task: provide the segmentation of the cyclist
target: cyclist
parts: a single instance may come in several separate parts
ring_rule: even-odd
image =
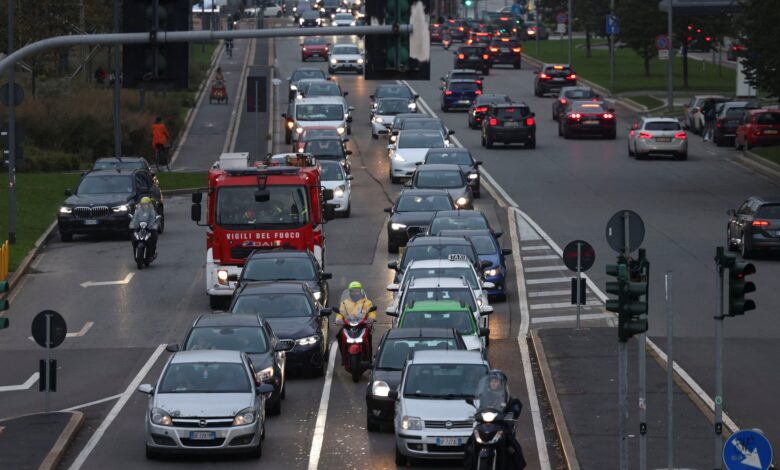
[[[155,122],[152,126],[152,142],[153,150],[155,153],[156,159],[156,163],[158,166],[161,164],[167,165],[167,153],[170,147],[170,134],[162,120],[159,116],[155,118]]]

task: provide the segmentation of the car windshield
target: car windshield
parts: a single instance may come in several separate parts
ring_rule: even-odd
[[[461,47],[458,54],[462,54],[466,56],[478,56],[482,53],[484,49],[483,48],[475,47]]]
[[[126,194],[133,193],[133,181],[131,175],[88,175],[82,179],[75,194],[82,195],[119,193]]]
[[[344,171],[341,164],[322,164],[322,162],[320,166],[321,170],[321,181],[344,181],[345,179]]]
[[[780,124],[780,113],[760,113],[756,115],[756,124],[765,125],[776,125]]]
[[[463,306],[467,307],[473,312],[477,307],[474,300],[474,295],[470,287],[465,286],[460,288],[429,288],[431,289],[420,288],[410,289],[404,297],[403,309],[414,305],[414,303],[422,301],[457,301]],[[411,326],[423,326],[421,325],[408,325]]]
[[[468,165],[472,165],[472,159],[469,153],[465,152],[434,152],[427,155],[425,162],[427,164],[447,164]]]
[[[495,115],[500,119],[511,119],[518,120],[524,118],[530,114],[529,108],[520,106],[518,107],[501,107],[496,109]]]
[[[301,257],[285,257],[271,258],[251,259],[246,262],[243,272],[242,279],[245,281],[263,281],[286,280],[314,280],[316,276],[315,270],[310,259]]]
[[[442,122],[438,120],[426,119],[413,119],[405,119],[402,126],[403,130],[437,130],[442,132],[446,131]]]
[[[780,219],[780,204],[767,204],[760,206],[757,212],[757,217],[761,218],[770,219]]]
[[[250,393],[252,389],[245,367],[242,363],[201,362],[203,363],[171,363],[160,380],[159,393]]]
[[[93,166],[93,170],[116,169],[144,169],[145,167],[142,161],[138,160],[133,161],[105,160],[97,160]]]
[[[309,219],[309,212],[306,188],[302,186],[290,186],[272,185],[265,188],[269,197],[267,201],[257,201],[255,197],[258,190],[256,186],[240,186],[224,187],[219,190],[217,197],[215,218],[218,225],[226,227],[246,230],[261,227],[297,228],[308,223]],[[245,245],[250,248],[254,247],[271,246],[270,242],[266,245],[250,240]]]
[[[450,210],[453,206],[450,196],[447,194],[437,194],[433,195],[402,195],[399,200],[397,206],[396,211],[401,212],[414,212],[429,211]]]
[[[472,92],[480,89],[480,86],[475,82],[451,82],[449,85],[449,90],[453,91],[462,92],[466,91],[468,92]]]
[[[325,73],[320,70],[298,70],[293,73],[291,78],[292,82],[295,82],[302,79],[326,79]]]
[[[479,80],[480,78],[478,74],[471,72],[452,72],[449,76],[450,81],[451,80],[456,79]]]
[[[338,85],[332,82],[326,82],[322,83],[314,82],[310,83],[306,91],[307,97],[318,96],[341,96],[341,91]]]
[[[352,15],[348,13],[343,13],[339,14],[336,14],[335,19],[338,20],[350,20],[350,21],[354,19],[353,15]],[[342,53],[352,53],[350,52],[339,52]]]
[[[462,335],[474,335],[477,333],[474,318],[471,312],[464,310],[459,311],[425,312],[410,311],[405,313],[399,322],[399,327],[404,328],[453,328]]]
[[[268,345],[264,334],[262,328],[258,326],[250,327],[197,327],[193,329],[187,339],[184,350],[208,350],[212,349],[221,350],[234,350],[252,354],[264,353],[268,351]]]
[[[408,246],[404,253],[401,269],[403,269],[412,261],[420,260],[447,259],[452,255],[464,255],[472,263],[476,263],[475,253],[471,245],[459,244],[454,245],[446,245]]]
[[[404,134],[398,141],[398,148],[441,148],[445,147],[443,137],[439,134]]]
[[[409,88],[399,85],[394,86],[386,86],[378,88],[375,94],[375,99],[387,97],[405,98],[410,100],[414,98]]]
[[[474,236],[469,236],[468,238],[472,243],[478,255],[495,255],[497,251],[494,238],[490,235],[476,235]]]
[[[259,314],[266,318],[275,318],[308,317],[312,316],[312,307],[310,302],[306,295],[299,293],[280,293],[276,294],[239,295],[236,299],[231,312],[237,314]]]
[[[657,131],[674,131],[682,129],[679,122],[663,121],[653,121],[645,123],[644,130]]]
[[[310,140],[305,143],[304,152],[313,154],[317,157],[324,158],[331,157],[342,158],[345,156],[343,146],[343,144],[340,139],[323,139],[321,140]]]
[[[443,217],[435,217],[431,224],[430,231],[433,235],[443,230],[480,230],[489,229],[486,220],[482,217],[456,217],[447,216]]]
[[[307,11],[302,14],[302,18],[309,20],[312,19],[316,19],[320,17],[320,16],[319,12],[313,11]]]
[[[409,353],[414,350],[457,350],[458,346],[454,338],[419,338],[392,339],[388,339],[383,343],[377,366],[378,369],[389,370],[403,370],[407,358]]]
[[[404,112],[408,111],[409,107],[409,101],[406,99],[382,99],[384,100],[379,100],[377,108],[375,113],[382,115],[393,115]]]
[[[413,278],[439,278],[443,277],[452,278],[464,277],[472,289],[479,287],[478,281],[475,275],[473,268],[464,266],[465,267],[450,267],[428,268],[416,268],[412,267],[409,272],[405,274],[403,284],[401,291],[403,291]]]
[[[298,104],[296,107],[296,119],[302,121],[343,121],[345,112],[342,104],[332,104],[318,103],[316,104]]]
[[[415,180],[415,186],[422,189],[459,188],[466,185],[462,172],[459,170],[437,170],[435,171],[418,171]]]
[[[335,128],[319,129],[305,128],[301,138],[305,140],[312,140],[319,137],[340,138],[340,136]]]
[[[326,45],[327,41],[323,38],[317,37],[313,37],[315,38],[305,38],[303,42],[305,46],[306,45]]]
[[[359,48],[354,45],[337,45],[332,49],[332,54],[356,55],[360,53]],[[352,19],[352,16],[347,14],[348,15],[337,15],[336,19],[347,19]],[[338,16],[342,16],[341,18]]]

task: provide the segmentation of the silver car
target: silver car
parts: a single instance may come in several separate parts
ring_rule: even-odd
[[[247,355],[239,351],[211,350],[191,350],[174,353],[166,364],[156,386],[145,384],[139,386],[137,391],[150,395],[147,414],[145,420],[147,458],[153,458],[162,453],[215,452],[245,452],[257,457],[261,456],[263,439],[265,435],[265,402],[273,390],[273,386],[256,382],[254,367]]]
[[[399,132],[396,143],[388,145],[388,153],[390,160],[390,178],[392,183],[400,183],[402,178],[410,178],[414,173],[417,167],[417,164],[423,162],[429,148],[444,148],[447,146],[441,131],[435,130],[408,130]]]
[[[686,160],[688,155],[688,148],[687,135],[676,118],[650,117],[645,117],[640,119],[629,128],[628,141],[628,150],[629,156],[633,156],[637,159],[641,159],[651,154],[662,155],[672,155],[679,159]]]
[[[358,46],[353,44],[335,44],[332,49],[329,56],[328,72],[332,74],[342,71],[353,71],[362,74],[364,67],[364,57]]]

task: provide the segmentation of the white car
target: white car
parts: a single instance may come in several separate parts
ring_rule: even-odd
[[[410,101],[405,98],[381,98],[376,101],[376,105],[371,114],[372,136],[376,140],[380,134],[389,134],[393,122],[396,115],[408,112]]]
[[[358,46],[353,44],[336,44],[331,49],[328,62],[328,72],[331,74],[341,71],[354,71],[362,75],[364,68],[364,57]]]
[[[294,107],[292,140],[295,142],[306,127],[317,126],[329,126],[336,127],[340,135],[349,134],[351,129],[351,118],[350,113],[354,108],[347,106],[346,101],[343,97],[316,97],[314,98],[306,98],[296,101]]]
[[[355,18],[351,13],[345,12],[338,12],[333,15],[331,21],[332,25],[337,27],[344,26],[355,26],[356,22]]]
[[[389,397],[395,400],[395,409],[396,465],[404,467],[409,459],[462,459],[466,442],[472,433],[475,408],[465,400],[477,398],[479,381],[489,373],[489,364],[480,354],[473,351],[451,350],[418,350],[407,360],[399,389],[389,391]]]
[[[351,181],[355,178],[351,175],[347,175],[343,165],[336,161],[320,161],[321,175],[321,184],[323,188],[333,190],[333,198],[327,203],[335,206],[335,212],[345,217],[349,217],[351,212]]]
[[[389,158],[391,162],[390,167],[390,179],[392,183],[400,183],[402,178],[410,178],[414,173],[418,164],[423,162],[427,153],[430,148],[446,148],[445,138],[439,130],[410,130],[408,131],[400,131],[395,142],[387,146]]]
[[[633,156],[637,159],[641,159],[652,154],[663,154],[672,155],[681,160],[687,159],[688,151],[687,133],[676,118],[650,117],[642,117],[629,128],[628,141],[628,150],[629,156]]]

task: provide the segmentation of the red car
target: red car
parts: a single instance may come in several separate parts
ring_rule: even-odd
[[[329,52],[330,43],[325,39],[321,37],[306,37],[301,44],[301,59],[304,63],[309,59],[316,58],[324,60],[327,60]]]
[[[780,144],[780,109],[758,109],[746,111],[743,120],[736,130],[735,145],[738,150],[743,148],[750,149],[756,146],[763,146]]]
[[[429,29],[430,33],[430,43],[441,43],[443,34],[443,28],[441,24],[431,24]]]

